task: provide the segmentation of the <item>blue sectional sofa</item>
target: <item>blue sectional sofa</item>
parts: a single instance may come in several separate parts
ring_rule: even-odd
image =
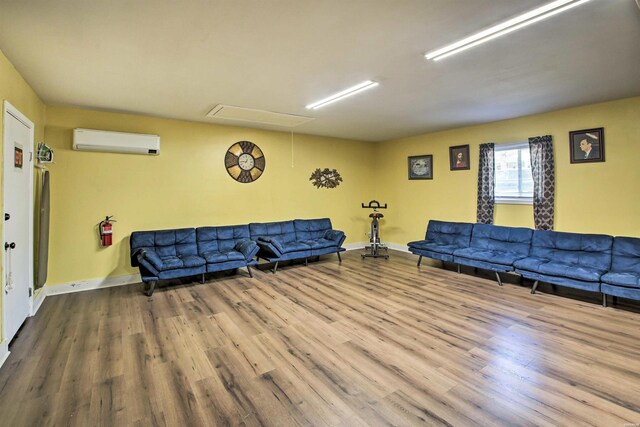
[[[190,228],[167,230],[133,232],[130,241],[131,266],[139,267],[143,283],[148,287],[145,293],[151,297],[158,280],[172,279],[200,275],[203,282],[205,273],[213,272],[243,267],[247,267],[250,276],[253,277],[249,266],[258,264],[254,257],[258,251],[257,243],[249,239],[249,229],[247,225],[239,226]]]
[[[531,293],[535,293],[539,282],[602,293],[605,307],[607,295],[640,300],[640,238],[559,232],[478,224],[459,223],[430,220],[425,239],[408,243],[409,251],[419,256],[418,267],[424,256],[447,262],[453,261],[459,265],[466,265],[494,271],[501,285],[500,272],[514,271],[523,277],[534,281]]]
[[[474,224],[469,247],[456,250],[454,254],[454,262],[460,265],[465,265],[494,271],[500,285],[502,284],[499,273],[513,271],[513,263],[518,260],[524,258],[528,255],[531,240],[532,230],[525,228],[518,228],[480,224]]]
[[[607,304],[606,296],[611,295],[615,297],[620,297],[640,300],[640,238],[624,237],[617,237],[613,240],[611,269],[601,277],[601,291],[603,294],[603,306]]]
[[[431,258],[447,262],[453,262],[454,258],[453,254],[456,250],[469,247],[473,225],[469,223],[443,222],[445,221],[430,220],[428,224],[425,239],[408,243],[409,251],[419,256],[418,265],[419,267],[423,257]]]
[[[256,241],[259,247],[258,257],[274,263],[273,273],[277,271],[278,263],[285,260],[304,259],[306,264],[308,258],[336,252],[341,263],[340,252],[345,250],[341,246],[346,237],[342,231],[333,230],[330,218],[299,220],[263,223],[249,223],[250,238]]]
[[[537,230],[533,234],[529,256],[514,263],[517,272],[524,277],[535,281],[531,292],[534,293],[540,281],[573,288],[596,292],[600,292],[600,277],[609,270],[611,263],[611,252],[613,237],[605,235],[583,234]]]

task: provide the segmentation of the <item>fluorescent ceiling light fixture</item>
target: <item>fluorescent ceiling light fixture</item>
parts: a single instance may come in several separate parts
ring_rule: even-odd
[[[363,82],[332,95],[317,102],[310,104],[305,107],[308,109],[318,109],[325,106],[345,98],[351,96],[368,89],[378,86],[380,84],[377,82],[369,80]]]
[[[523,14],[475,34],[452,44],[425,54],[426,59],[430,59],[437,61],[481,44],[517,30],[575,7],[591,0],[558,0]]]

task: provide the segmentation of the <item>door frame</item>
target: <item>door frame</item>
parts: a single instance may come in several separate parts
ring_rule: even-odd
[[[3,193],[2,200],[3,214],[4,210],[6,189],[4,179],[4,146],[8,137],[7,123],[8,115],[12,116],[29,128],[29,156],[26,163],[28,162],[29,200],[29,207],[28,220],[29,224],[28,241],[28,260],[29,270],[27,274],[28,280],[28,286],[31,291],[31,295],[29,299],[29,316],[33,316],[34,286],[34,178],[34,152],[35,126],[33,122],[23,114],[8,101],[4,99],[3,108],[2,170],[2,187]],[[7,312],[5,308],[6,300],[4,290],[6,283],[5,256],[0,257],[0,264],[2,267],[2,289],[0,290],[2,297],[2,343],[5,344],[6,337],[5,333],[7,321],[6,316]],[[3,238],[5,235],[5,223],[4,218],[1,218],[2,224],[1,228]]]

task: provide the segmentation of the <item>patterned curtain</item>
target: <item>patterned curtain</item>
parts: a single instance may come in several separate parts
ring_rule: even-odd
[[[494,143],[480,144],[480,154],[478,180],[477,218],[477,223],[493,224],[494,218],[494,182],[495,178],[494,165],[495,161],[494,154]]]
[[[554,224],[554,205],[555,183],[554,161],[552,137],[549,135],[539,137],[529,138],[529,144],[530,150],[532,175],[534,184],[533,201],[534,221],[536,229],[545,230],[553,230]]]

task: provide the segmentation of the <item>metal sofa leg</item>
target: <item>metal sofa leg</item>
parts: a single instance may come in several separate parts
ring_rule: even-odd
[[[421,261],[423,257],[424,256],[420,255],[417,263],[417,266],[420,267],[421,263]]]
[[[305,258],[305,266],[308,266],[308,258]]]
[[[249,265],[246,266],[250,279],[251,278],[253,278],[253,275],[251,269]]]
[[[342,261],[340,252],[337,252],[338,260],[339,258],[339,263],[343,262]],[[318,258],[319,260],[319,257]]]
[[[201,284],[204,284],[205,282],[205,273],[202,273],[201,276]]]
[[[499,273],[496,270],[495,272],[499,286],[503,286]]]
[[[457,264],[457,273],[460,273],[461,271],[460,264]]]
[[[602,295],[603,297],[603,301],[602,303],[603,307],[607,307],[607,295],[603,293]]]
[[[149,282],[149,288],[145,291],[145,295],[149,297],[152,296],[153,293],[155,289],[157,281],[153,281]]]
[[[535,292],[538,286],[539,282],[540,281],[536,280],[533,285],[532,289],[531,290],[531,294],[535,294]]]
[[[278,261],[276,261],[274,266],[273,270],[272,270],[275,275],[277,270],[278,265]]]

